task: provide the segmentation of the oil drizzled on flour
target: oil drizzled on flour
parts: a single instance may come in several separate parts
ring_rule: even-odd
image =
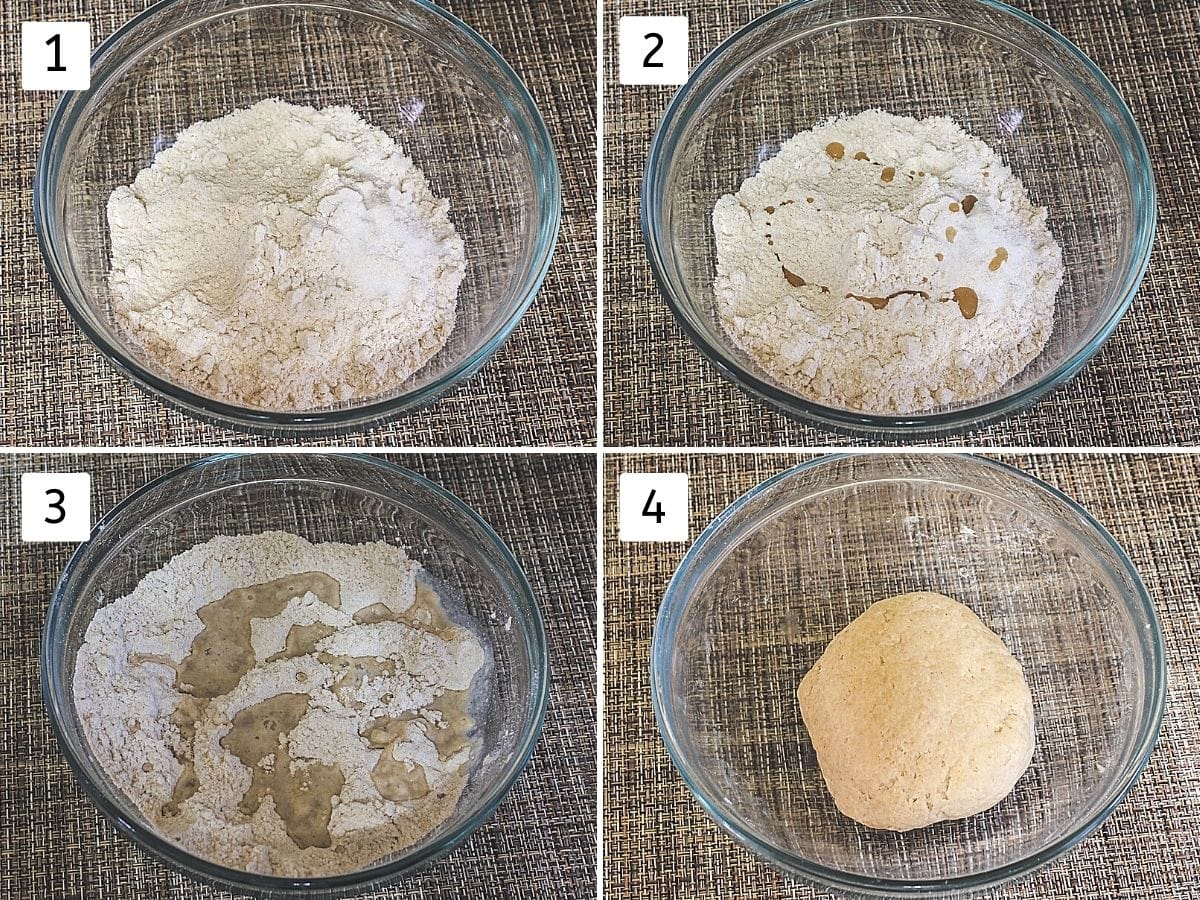
[[[989,147],[946,118],[918,120],[873,110],[825,122],[792,138],[733,194],[721,197],[712,213],[718,263],[714,288],[719,318],[728,336],[770,376],[808,399],[845,408],[880,413],[911,413],[979,399],[997,390],[1027,367],[1047,343],[1053,326],[1055,297],[1063,280],[1061,251],[1047,227],[1047,210],[1033,206],[1022,183]]]

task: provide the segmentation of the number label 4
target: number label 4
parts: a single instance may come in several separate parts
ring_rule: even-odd
[[[65,542],[78,543],[88,539],[91,530],[90,475],[86,473],[26,473],[21,476],[21,538],[27,542]]]
[[[620,82],[625,85],[678,85],[686,82],[688,75],[688,16],[623,16],[619,23],[619,70]]]
[[[619,537],[622,541],[686,541],[688,536],[688,475],[683,473],[624,473],[620,476],[618,503]]]

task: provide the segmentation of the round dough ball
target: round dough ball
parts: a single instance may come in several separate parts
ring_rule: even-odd
[[[975,814],[995,805],[1009,793],[1032,759],[1035,738],[1032,698],[1019,664],[996,635],[966,606],[939,593],[917,592],[878,601],[836,636],[796,690],[802,717],[810,733],[824,779],[839,811],[868,827],[904,831]]]

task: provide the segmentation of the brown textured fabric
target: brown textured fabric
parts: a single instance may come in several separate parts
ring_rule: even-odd
[[[453,0],[442,4],[478,31],[502,54],[527,85],[549,128],[563,178],[563,223],[551,271],[535,301],[504,346],[473,376],[432,405],[368,432],[322,439],[315,443],[384,446],[525,446],[589,444],[595,440],[595,34],[593,5],[585,0],[534,0],[513,4],[491,0]],[[11,75],[0,89],[0,119],[4,124],[0,172],[0,331],[6,352],[0,358],[0,431],[6,444],[22,446],[139,446],[258,445],[272,441],[212,427],[172,410],[138,390],[108,364],[72,321],[53,290],[39,252],[32,223],[31,185],[43,131],[58,95],[19,89],[20,20],[90,20],[95,45],[147,5],[143,0],[107,0],[103,2],[11,0],[4,5],[5,28],[0,33],[0,56],[8,63]]]
[[[465,895],[494,898],[588,897],[595,893],[595,462],[589,454],[392,457],[393,461],[417,470],[457,495],[485,518],[516,555],[541,605],[550,646],[552,678],[550,703],[542,736],[526,769],[492,818],[450,856],[396,887],[368,895],[372,898],[457,898]],[[38,647],[48,601],[73,547],[59,544],[22,544],[17,535],[18,474],[28,471],[91,471],[95,519],[137,487],[190,459],[165,455],[39,456],[0,456],[0,481],[11,512],[0,533],[0,795],[0,896],[90,900],[97,898],[213,898],[230,896],[201,886],[169,870],[120,836],[89,803],[59,752],[42,705],[38,676]]]
[[[1200,878],[1196,796],[1200,795],[1200,682],[1196,662],[1200,652],[1200,615],[1195,602],[1196,565],[1193,548],[1200,537],[1199,459],[1186,455],[1009,455],[997,457],[1051,483],[1082,504],[1114,535],[1136,565],[1154,602],[1163,631],[1168,670],[1167,708],[1158,745],[1133,792],[1098,831],[1068,855],[1033,876],[1006,887],[998,896],[1066,900],[1084,897],[1200,897]],[[812,898],[826,896],[801,882],[787,879],[728,838],[703,811],[671,763],[655,725],[649,690],[649,655],[653,624],[664,589],[689,545],[619,542],[614,516],[608,516],[605,537],[605,895],[613,900],[682,895],[694,900],[763,897]],[[615,509],[618,473],[687,471],[690,475],[690,541],[723,509],[759,482],[807,457],[783,454],[682,456],[636,454],[609,458],[605,476],[605,508]]]
[[[1200,436],[1200,329],[1187,301],[1200,287],[1196,248],[1200,239],[1194,208],[1192,176],[1200,159],[1195,114],[1200,105],[1200,8],[1177,0],[1082,0],[1020,0],[1015,4],[1052,25],[1083,49],[1115,83],[1133,112],[1148,145],[1159,190],[1160,221],[1149,273],[1132,307],[1104,348],[1074,380],[1016,417],[946,442],[978,446],[1165,446],[1195,443]],[[605,223],[605,439],[610,446],[826,446],[852,441],[793,421],[753,400],[717,374],[676,323],[651,276],[639,225],[639,193],[649,144],[675,88],[621,87],[617,75],[617,22],[623,14],[689,14],[691,65],[739,28],[777,5],[773,0],[739,0],[728,4],[649,3],[644,0],[614,0],[606,4]]]

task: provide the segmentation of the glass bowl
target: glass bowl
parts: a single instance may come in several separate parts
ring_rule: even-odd
[[[657,722],[673,761],[702,806],[733,838],[784,871],[848,893],[882,897],[946,895],[987,889],[1039,867],[1075,846],[1100,825],[1133,787],[1155,743],[1163,713],[1166,678],[1162,641],[1153,606],[1131,562],[1109,534],[1082,507],[1046,484],[1000,463],[965,456],[872,454],[818,459],[764,481],[719,515],[692,546],[666,590],[652,641],[651,681]],[[840,814],[826,788],[796,701],[796,687],[831,639],[875,601],[919,589],[944,593],[966,604],[997,632],[1021,663],[1034,700],[1038,741],[1031,766],[1004,801],[982,814],[905,833],[871,830]]]
[[[139,386],[191,415],[225,426],[283,436],[300,436],[361,428],[425,404],[474,373],[506,339],[532,301],[549,267],[560,222],[560,178],[547,129],[522,82],[492,47],[462,22],[425,0],[290,0],[281,3],[234,0],[164,0],[137,16],[107,39],[93,55],[91,90],[64,94],[48,124],[34,182],[34,218],[39,241],[53,284],[80,328],[116,367]],[[387,394],[314,410],[281,413],[236,406],[183,387],[123,332],[111,313],[110,244],[105,205],[113,188],[130,183],[182,129],[269,97],[317,107],[347,104],[394,139],[427,175],[433,193],[450,201],[450,217],[465,243],[467,269],[458,297],[458,319],[445,347],[418,372]]]
[[[539,607],[516,560],[490,527],[451,493],[410,471],[368,456],[256,455],[212,457],[181,468],[146,485],[106,514],[69,561],[51,601],[41,647],[42,693],[59,745],[87,794],[118,830],[163,862],[195,878],[238,892],[275,896],[335,897],[370,890],[420,869],[458,846],[492,814],[527,763],[540,733],[547,702],[549,678],[545,635]],[[73,683],[76,654],[96,609],[130,592],[142,578],[184,550],[219,534],[244,534],[281,529],[314,541],[367,542],[379,540],[401,546],[422,565],[451,617],[468,624],[479,637],[490,660],[475,717],[482,750],[453,814],[421,841],[362,870],[327,877],[297,879],[251,874],[193,855],[163,837],[103,771],[93,755],[75,709]]]
[[[786,414],[825,429],[893,441],[969,430],[1023,408],[1075,375],[1100,348],[1133,300],[1149,261],[1157,215],[1155,187],[1146,147],[1125,103],[1095,64],[1062,36],[1034,18],[994,0],[796,0],[755,20],[707,55],[673,99],[652,143],[642,187],[642,227],[650,263],[662,293],[685,331],[719,372],[751,395]],[[1053,334],[1041,355],[997,393],[974,402],[959,402],[915,415],[878,415],[816,403],[794,393],[732,343],[717,318],[713,289],[716,255],[711,216],[717,199],[738,189],[788,138],[830,117],[874,108],[914,117],[949,116],[997,151],[1023,182],[1035,204],[1049,208],[1049,227],[1063,250],[1065,278],[1057,298]]]

